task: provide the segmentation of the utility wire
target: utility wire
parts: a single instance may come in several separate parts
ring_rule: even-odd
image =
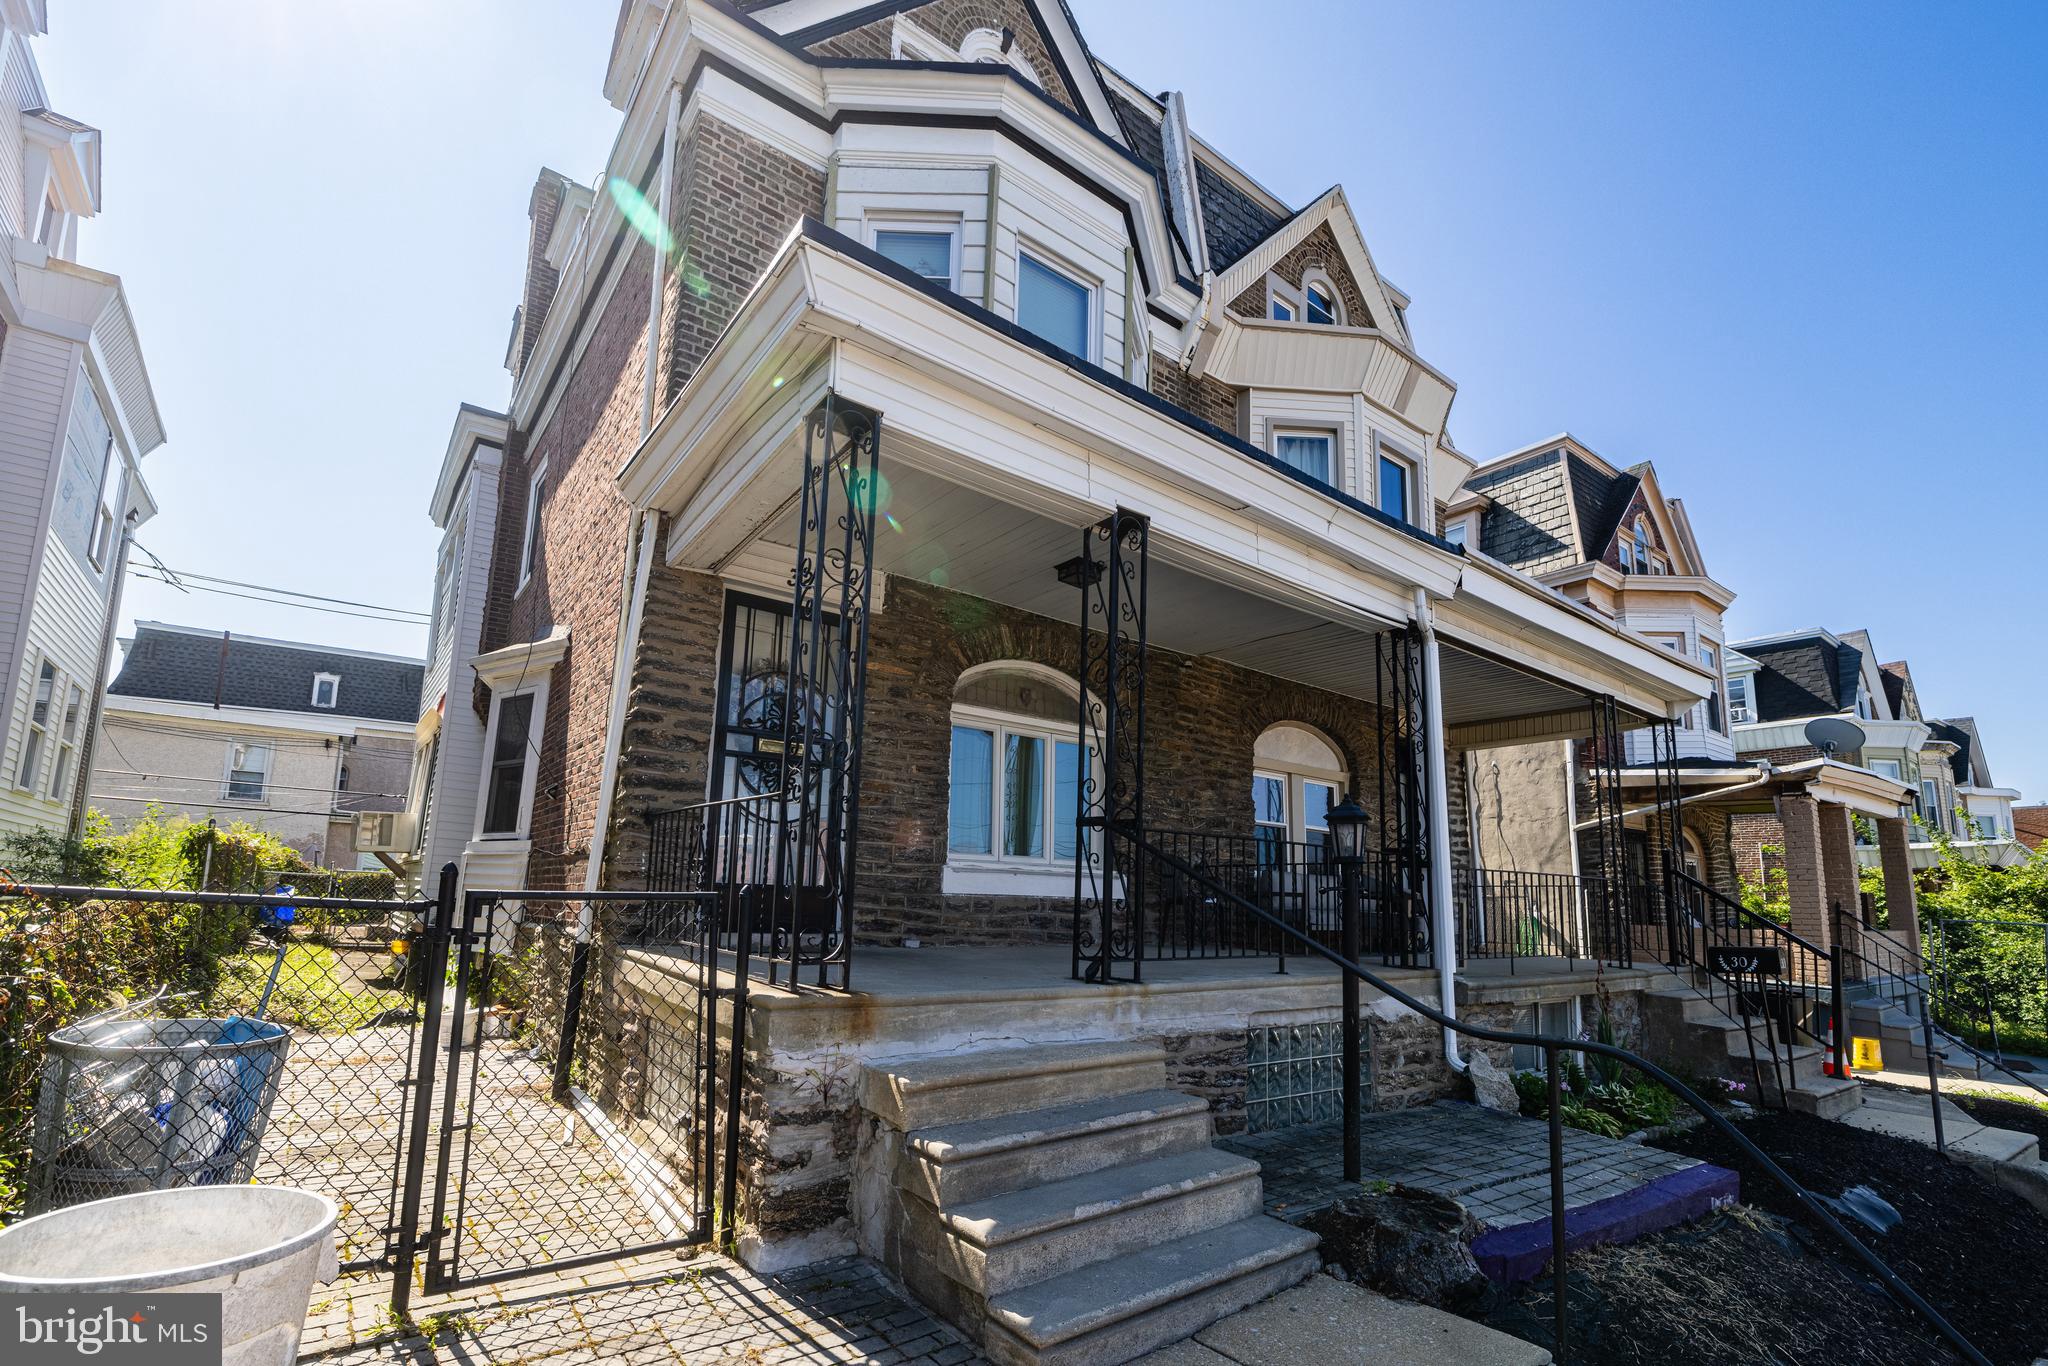
[[[395,613],[426,618],[431,614],[426,612],[321,596],[300,591],[274,587],[203,574],[188,570],[176,571],[165,569],[181,580],[193,580],[284,595],[343,606]]]
[[[297,602],[193,584],[189,586],[176,578],[158,576],[150,572],[147,566],[131,566],[130,573],[143,580],[164,583],[188,592],[197,591],[303,610],[411,626],[426,625],[425,620],[402,616],[393,616],[322,606],[309,602]]]

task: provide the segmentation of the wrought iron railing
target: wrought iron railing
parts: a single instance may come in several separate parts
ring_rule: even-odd
[[[1616,923],[1603,879],[1596,876],[1476,869],[1454,879],[1454,901],[1458,919],[1460,960],[1507,960],[1511,972],[1524,959],[1561,959],[1572,965],[1583,959],[1624,965],[1629,961],[1627,927]]]
[[[1484,1041],[1542,1050],[1549,1089],[1549,1152],[1555,1352],[1558,1361],[1568,1361],[1567,1254],[1561,1092],[1565,1053],[1578,1053],[1613,1059],[1663,1086],[1727,1138],[1769,1178],[1791,1195],[1803,1212],[1862,1264],[1897,1302],[1926,1321],[1969,1362],[1990,1366],[1989,1359],[1859,1239],[1820,1201],[1714,1107],[1662,1067],[1624,1048],[1595,1041],[1528,1034],[1480,1025],[1454,1017],[1414,997],[1352,958],[1241,896],[1168,850],[1151,844],[1144,832],[1112,827],[1106,837],[1123,845],[1128,856],[1145,855],[1153,864],[1174,871],[1246,923],[1261,923],[1298,953],[1328,960],[1351,984],[1361,984],[1446,1029]],[[1348,1029],[1355,1039],[1358,1027],[1356,994],[1347,989]]]
[[[1846,921],[1839,905],[1835,909],[1835,926],[1848,982],[1865,996],[1896,1007],[1921,1027],[1930,1068],[1930,1088],[1938,1095],[1937,1053],[1934,1035],[1938,1033],[1944,1045],[1960,1051],[2048,1099],[2048,1085],[2026,1072],[2007,1066],[1999,1041],[1997,1021],[1990,1001],[1981,994],[1968,991],[1922,952],[1911,952],[1894,940],[1860,932]],[[1976,1041],[1988,1041],[1988,1050]]]
[[[815,821],[805,823],[795,805],[778,792],[707,802],[653,815],[646,875],[648,890],[707,893],[717,911],[712,940],[718,952],[731,954],[743,972],[773,985],[799,985],[808,975],[814,985],[843,987],[851,943],[851,910],[840,887],[819,872],[835,865],[816,844],[820,838]],[[652,923],[638,929],[643,942],[659,942],[663,929]],[[678,924],[676,934],[695,930]]]
[[[1748,1026],[1753,1072],[1769,1067],[1780,1102],[1793,1083],[1793,1050],[1804,1041],[1829,1051],[1829,1064],[1839,1072],[1845,1041],[1839,961],[1828,951],[1680,870],[1669,869],[1663,892],[1666,946],[1671,964],[1692,969],[1695,987],[1725,1015]],[[1757,1026],[1763,1029],[1763,1051],[1755,1052]]]
[[[1133,886],[1141,888],[1144,956],[1154,959],[1277,957],[1283,965],[1291,945],[1264,922],[1244,915],[1216,898],[1209,887],[1227,887],[1235,897],[1318,942],[1335,945],[1342,925],[1338,874],[1322,843],[1244,835],[1147,829],[1144,844],[1172,855],[1170,864],[1146,857],[1144,867],[1119,862],[1135,875],[1123,890],[1127,900]],[[1364,950],[1388,966],[1421,966],[1429,961],[1430,934],[1426,904],[1419,888],[1406,888],[1399,861],[1380,859],[1366,878]],[[1199,880],[1181,874],[1179,865],[1199,870]]]

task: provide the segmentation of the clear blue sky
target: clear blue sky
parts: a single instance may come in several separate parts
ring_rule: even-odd
[[[1073,0],[1096,52],[1146,87],[1185,89],[1198,130],[1294,205],[1344,182],[1382,270],[1410,294],[1420,350],[1460,384],[1451,427],[1462,448],[1483,458],[1567,428],[1620,464],[1648,458],[1689,508],[1712,571],[1737,592],[1732,631],[1867,627],[1886,658],[1907,657],[1930,710],[1980,718],[1998,780],[2048,798],[2048,733],[2036,704],[2048,669],[2040,600],[2048,446],[2037,412],[2047,370],[2048,6],[1506,4]],[[173,566],[382,603],[426,607],[434,539],[424,507],[457,401],[502,406],[509,381],[500,367],[523,254],[525,195],[541,163],[587,179],[601,166],[615,123],[598,90],[612,25],[611,0],[355,0],[335,6],[258,0],[56,0],[40,54],[56,106],[106,129],[106,214],[84,232],[84,255],[126,277],[173,442],[147,463],[165,512],[142,539]],[[424,633],[140,586],[128,599],[135,615],[417,652]]]

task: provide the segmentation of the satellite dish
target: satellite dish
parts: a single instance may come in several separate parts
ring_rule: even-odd
[[[1860,751],[1867,738],[1863,728],[1843,718],[1830,716],[1818,718],[1808,723],[1804,731],[1806,739],[1827,758],[1832,759],[1838,751]]]

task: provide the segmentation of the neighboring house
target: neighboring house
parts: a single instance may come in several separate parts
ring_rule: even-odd
[[[1736,745],[1745,758],[1783,764],[1809,761],[1818,755],[1806,733],[1813,720],[1831,718],[1852,723],[1863,738],[1860,749],[1836,756],[1906,788],[1912,816],[1909,860],[1916,870],[1931,867],[1939,858],[1932,833],[1939,829],[1964,856],[1997,863],[2015,862],[2021,853],[2013,838],[2010,810],[2019,793],[1993,786],[1982,742],[1971,719],[1944,721],[1927,716],[1906,661],[1879,664],[1867,631],[1837,633],[1817,628],[1734,643],[1729,686],[1744,699],[1751,718],[1736,727]],[[1753,815],[1739,822],[1737,839],[1744,876],[1758,876],[1768,850],[1779,848],[1779,827],[1771,816]],[[1874,867],[1881,859],[1873,829],[1859,831],[1857,858]]]
[[[123,663],[106,696],[103,741],[92,772],[91,801],[121,829],[153,807],[197,821],[245,822],[276,835],[317,866],[361,867],[355,848],[356,813],[404,809],[424,664],[419,660],[141,621],[133,637],[122,641]]]
[[[465,850],[477,833],[479,782],[485,740],[484,717],[470,662],[480,649],[491,564],[496,542],[500,476],[507,416],[465,403],[459,410],[427,511],[442,534],[437,553],[427,664],[418,702],[406,820],[365,824],[356,848],[391,856],[412,879],[429,884],[445,864],[463,862]]]
[[[2012,812],[2016,839],[2029,849],[2038,851],[2044,843],[2048,843],[2048,805],[2031,805],[2027,806],[2015,806]]]
[[[74,828],[84,815],[84,774],[91,768],[95,704],[102,691],[132,532],[157,511],[140,473],[140,461],[165,438],[121,279],[76,261],[79,224],[101,206],[101,143],[99,131],[54,111],[38,71],[32,45],[47,29],[44,0],[0,0],[0,832]]]

